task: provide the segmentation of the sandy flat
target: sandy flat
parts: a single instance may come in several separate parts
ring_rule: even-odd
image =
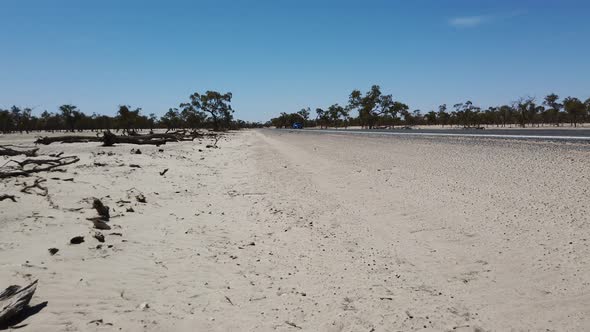
[[[214,149],[204,148],[208,141],[174,143],[159,147],[140,147],[142,154],[130,154],[131,144],[102,148],[97,143],[57,144],[40,147],[43,154],[60,152],[81,157],[81,162],[63,168],[67,171],[44,173],[49,197],[19,192],[25,182],[31,184],[35,177],[0,180],[0,193],[15,194],[19,202],[0,201],[0,287],[40,280],[32,305],[47,302],[40,311],[23,321],[21,331],[420,331],[581,331],[590,329],[590,261],[589,238],[590,145],[459,138],[357,137],[263,130],[232,133]],[[89,217],[97,215],[91,205],[94,196],[111,208],[111,231],[101,231],[106,239],[99,249]],[[28,136],[7,135],[0,138],[0,144],[31,142]],[[74,246],[68,241],[75,236],[85,236],[85,242]],[[60,251],[52,257],[47,250],[54,246]],[[145,195],[146,203],[136,201],[138,194]]]

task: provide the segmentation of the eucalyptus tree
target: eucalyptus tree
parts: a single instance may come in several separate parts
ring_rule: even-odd
[[[529,111],[528,109],[529,117],[529,121],[533,127],[536,123],[538,128],[539,126],[539,115],[543,113],[546,109],[541,105],[537,105],[533,100],[529,105]]]
[[[530,107],[534,102],[534,98],[530,97],[522,97],[513,103],[513,108],[515,109],[517,116],[519,125],[523,128],[525,128],[526,124],[530,117]]]
[[[438,107],[438,109],[437,118],[439,123],[441,124],[443,128],[449,122],[450,118],[450,113],[449,115],[446,111],[447,109],[447,105],[445,104],[443,104]]]
[[[543,104],[548,107],[547,111],[547,120],[553,122],[556,126],[560,126],[560,111],[564,106],[558,102],[559,96],[553,93],[548,95],[544,99]]]
[[[329,107],[326,113],[328,118],[335,128],[338,124],[338,121],[342,120],[346,120],[348,116],[348,110],[338,104],[334,104],[330,106]]]
[[[9,110],[0,109],[0,131],[4,133],[7,133],[13,131],[15,126],[14,124],[14,120]]]
[[[296,112],[300,115],[304,122],[304,126],[306,125],[308,120],[311,113],[311,110],[308,106],[307,108],[303,108],[298,112]]]
[[[150,113],[148,119],[149,123],[150,131],[154,131],[153,130],[158,120],[157,116],[153,113]]]
[[[64,104],[59,107],[60,112],[66,123],[66,124],[70,131],[74,132],[76,123],[77,121],[80,117],[80,113],[78,110],[77,106],[69,104]]]
[[[129,105],[120,105],[117,114],[116,118],[118,122],[119,128],[122,128],[124,132],[131,133],[133,128],[134,131],[140,115],[141,108],[136,108],[132,110]]]
[[[17,122],[16,120],[17,131],[18,129],[21,133],[24,131],[28,132],[32,129],[31,125],[33,121],[32,110],[31,108],[22,108],[22,109],[15,106],[13,106],[12,111],[13,109],[13,113],[18,113]]]
[[[373,85],[370,90],[363,95],[359,90],[353,90],[349,96],[349,103],[347,109],[353,110],[357,110],[359,115],[359,119],[363,127],[373,128],[380,116],[389,116],[392,118],[396,118],[398,114],[404,111],[407,111],[409,107],[401,102],[394,101],[391,95],[382,95],[379,85]]]
[[[204,112],[197,109],[190,103],[180,104],[181,110],[179,116],[181,121],[184,126],[195,129],[202,125],[206,120],[207,116]]]
[[[181,127],[181,120],[180,115],[177,108],[169,108],[169,110],[161,117],[160,122],[166,127],[168,131],[172,129],[179,128]]]
[[[504,105],[499,107],[499,115],[502,126],[503,127],[505,127],[507,123],[512,123],[513,116],[514,112],[514,108],[508,105]]]
[[[487,110],[483,112],[484,123],[487,125],[495,125],[499,127],[500,124],[499,107],[488,107],[488,109]]]
[[[465,127],[469,127],[473,125],[479,126],[481,122],[481,118],[479,112],[480,114],[481,109],[473,104],[472,101],[467,101],[464,103],[458,103],[453,106],[455,109],[455,113],[457,118],[457,122]]]
[[[565,110],[569,116],[571,125],[576,127],[579,120],[583,118],[587,110],[586,105],[577,98],[573,97],[566,97],[563,102]]]
[[[329,113],[320,108],[316,108],[316,117],[317,121],[320,125],[320,128],[326,127],[327,128],[330,120]]]
[[[216,131],[221,128],[220,123],[226,128],[229,128],[230,123],[233,118],[233,110],[231,105],[232,93],[230,92],[224,93],[220,93],[216,91],[206,91],[203,95],[196,92],[190,96],[190,102],[185,104],[181,104],[181,107],[186,107],[186,105],[190,105],[195,110],[199,110],[208,113],[211,117],[213,124],[213,129]]]
[[[434,111],[429,111],[424,117],[428,125],[434,125],[438,124],[437,117],[437,113]]]

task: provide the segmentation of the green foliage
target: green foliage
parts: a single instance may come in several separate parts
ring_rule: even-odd
[[[7,133],[17,131],[44,130],[48,131],[63,130],[73,131],[78,130],[106,130],[115,129],[130,133],[140,129],[163,127],[170,129],[181,128],[200,128],[233,129],[257,127],[261,127],[261,124],[237,120],[233,120],[233,110],[230,103],[232,98],[231,92],[223,94],[213,91],[208,91],[202,95],[196,93],[190,96],[190,102],[180,105],[181,109],[171,108],[159,119],[153,112],[147,116],[141,114],[142,108],[133,108],[128,105],[120,105],[115,117],[93,114],[89,116],[80,111],[76,105],[64,104],[58,108],[58,112],[54,113],[45,110],[38,116],[33,116],[31,108],[22,108],[14,106],[9,109],[0,109],[0,132]]]
[[[378,85],[373,85],[370,90],[364,93],[359,90],[353,90],[348,97],[348,104],[345,108],[335,104],[326,109],[316,108],[316,119],[307,121],[307,125],[324,127],[333,126],[358,126],[370,128],[381,127],[394,127],[398,125],[430,125],[474,127],[480,127],[484,125],[494,125],[500,127],[518,125],[522,127],[546,125],[550,124],[558,126],[563,123],[569,121],[573,127],[582,121],[590,122],[590,98],[583,102],[576,98],[570,97],[560,102],[557,94],[549,94],[543,100],[542,104],[537,104],[535,98],[527,97],[519,99],[511,105],[491,106],[484,110],[477,106],[471,100],[453,105],[453,111],[449,112],[446,104],[439,105],[437,113],[433,110],[428,112],[424,116],[418,109],[410,113],[408,105],[394,100],[391,95],[384,95]],[[280,117],[272,119],[268,124],[278,127],[290,127],[293,122],[298,120],[290,114],[282,113]],[[302,117],[310,113],[309,107],[295,113]],[[357,112],[357,117],[349,115],[353,110]]]
[[[216,91],[206,91],[205,94],[200,94],[196,92],[190,96],[190,103],[181,104],[181,107],[185,108],[190,107],[194,112],[201,111],[207,113],[211,116],[213,123],[213,129],[218,130],[222,128],[226,129],[230,128],[234,110],[232,109],[231,105],[232,93],[230,92],[223,94]]]
[[[573,97],[568,97],[564,99],[564,108],[570,117],[570,121],[575,127],[579,121],[587,112],[586,105],[577,98]]]
[[[406,115],[409,108],[407,105],[397,101],[394,101],[392,95],[382,95],[379,85],[373,85],[370,90],[363,95],[359,90],[353,90],[350,95],[348,109],[358,111],[358,118],[362,126],[373,128],[379,120],[387,119],[394,123],[399,114]]]
[[[68,104],[66,104],[61,106],[60,105],[59,109],[69,129],[73,132],[74,132],[76,123],[81,117],[82,116],[80,112],[78,110],[76,106]]]
[[[135,129],[139,119],[140,115],[141,108],[136,108],[135,110],[131,110],[131,107],[128,105],[120,105],[117,115],[117,119],[120,126],[128,133],[133,129]]]

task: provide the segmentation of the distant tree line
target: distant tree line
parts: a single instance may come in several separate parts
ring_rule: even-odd
[[[187,128],[193,129],[202,128],[210,128],[217,130],[235,129],[262,126],[259,124],[233,119],[234,111],[231,106],[232,93],[223,94],[215,91],[208,91],[203,94],[195,93],[189,96],[188,102],[179,104],[179,108],[170,108],[163,116],[159,117],[152,113],[147,115],[143,114],[141,108],[134,108],[128,105],[120,105],[115,116],[101,115],[95,113],[87,115],[75,105],[65,104],[61,106],[54,112],[44,111],[38,116],[32,115],[32,109],[13,106],[8,109],[0,109],[0,132],[6,133],[15,132],[48,131],[118,130],[128,133],[138,130],[161,128],[165,128],[169,130]]]
[[[561,100],[557,94],[550,94],[539,101],[531,97],[521,98],[511,104],[492,107],[483,109],[470,101],[462,102],[449,107],[445,104],[439,106],[437,111],[432,110],[424,114],[419,110],[410,111],[409,106],[393,99],[392,95],[383,95],[379,86],[375,85],[365,94],[358,90],[351,91],[347,105],[343,106],[335,104],[326,109],[316,108],[314,117],[309,107],[294,113],[283,113],[267,122],[266,125],[281,128],[290,128],[294,123],[299,122],[306,126],[316,127],[337,127],[360,126],[364,128],[376,128],[421,125],[459,126],[467,128],[480,128],[484,126],[509,127],[515,126],[519,127],[560,126],[567,124],[574,127],[581,123],[590,122],[590,97],[584,101],[574,97],[568,97]],[[354,111],[356,116],[351,115]]]

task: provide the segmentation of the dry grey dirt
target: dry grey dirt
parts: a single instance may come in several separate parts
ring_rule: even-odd
[[[47,301],[47,306],[24,321],[21,331],[368,331],[581,331],[590,329],[589,216],[590,144],[549,143],[487,139],[372,137],[315,134],[292,131],[261,130],[232,133],[219,142],[219,149],[206,149],[207,141],[174,143],[159,147],[140,147],[142,154],[130,154],[130,144],[104,148],[95,143],[51,145],[41,147],[40,153],[76,154],[81,162],[63,168],[65,172],[40,173],[48,190],[48,197],[20,192],[24,182],[31,184],[36,177],[0,180],[0,194],[16,194],[18,202],[0,201],[0,287],[40,279],[32,304]],[[111,208],[110,230],[103,230],[104,244],[92,236],[97,231],[86,218],[96,215],[91,203],[94,196]],[[32,136],[0,136],[0,143],[31,142]],[[74,236],[84,236],[85,242],[76,245],[68,243]],[[135,196],[144,195],[146,203],[139,203]],[[48,248],[59,248],[55,255],[48,254]]]

